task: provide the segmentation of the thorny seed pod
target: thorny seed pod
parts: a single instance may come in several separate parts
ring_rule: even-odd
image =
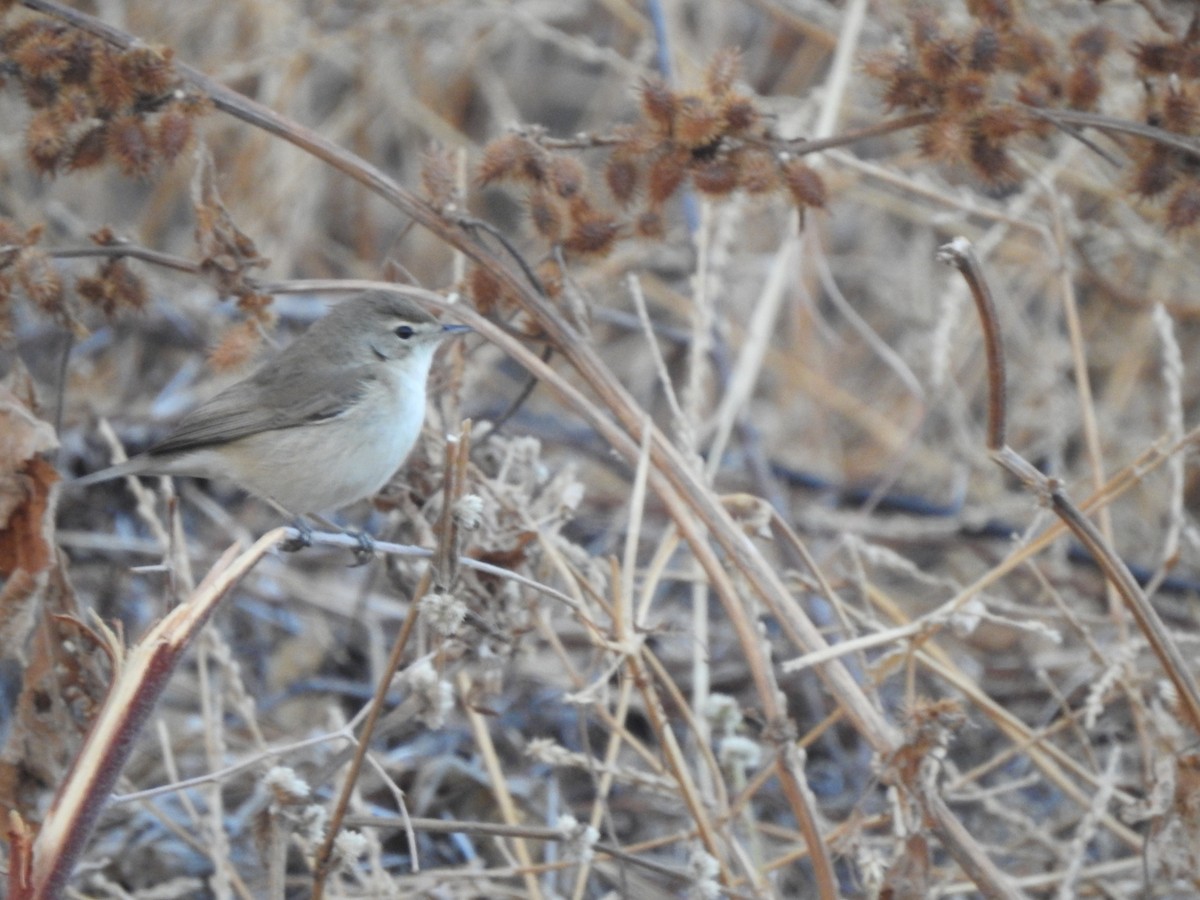
[[[564,278],[562,270],[557,261],[549,257],[542,260],[536,268],[535,272],[545,294],[552,298],[561,297],[564,289]]]
[[[665,237],[666,232],[665,225],[661,212],[657,209],[648,209],[638,216],[634,228],[635,234],[643,239],[660,240]]]
[[[608,253],[619,236],[620,226],[612,217],[591,207],[585,197],[579,196],[572,201],[570,209],[571,226],[562,244],[564,251],[575,256],[602,256]]]
[[[537,182],[543,181],[545,151],[523,135],[509,134],[490,142],[485,148],[477,172],[477,181],[484,186],[501,179],[529,180]]]
[[[1166,223],[1168,230],[1175,231],[1181,230],[1196,224],[1200,219],[1200,182],[1190,179],[1177,189],[1169,201],[1166,211]]]
[[[107,154],[108,148],[108,123],[101,123],[86,130],[76,141],[69,154],[66,166],[69,171],[81,170],[93,167],[103,162]]]
[[[164,111],[158,118],[155,130],[155,140],[158,151],[165,162],[172,162],[190,145],[193,135],[193,117],[176,109],[174,105]]]
[[[586,179],[584,167],[576,158],[559,154],[550,156],[545,168],[545,181],[552,191],[560,198],[568,199],[577,195],[583,190]]]
[[[727,47],[718,51],[713,57],[706,70],[705,81],[709,91],[717,97],[721,97],[730,91],[734,82],[740,75],[742,64],[742,58],[740,49],[735,47]]]
[[[659,156],[650,167],[647,182],[647,190],[651,206],[663,203],[675,193],[685,177],[690,156],[686,150],[677,149]]]
[[[97,54],[93,62],[90,82],[91,92],[96,102],[98,111],[110,115],[124,112],[132,108],[137,93],[137,89],[118,59],[110,49]]]
[[[992,141],[978,133],[971,136],[968,149],[968,160],[975,173],[988,184],[997,189],[1007,189],[1018,181],[1018,172],[1007,151],[1002,143]]]
[[[1176,85],[1169,83],[1162,103],[1162,127],[1180,134],[1193,134],[1200,119],[1200,105],[1197,101],[1197,89],[1194,85],[1184,83]]]
[[[768,152],[752,150],[739,152],[738,174],[738,186],[750,194],[763,194],[775,190],[780,184],[779,168],[776,159]]]
[[[657,78],[647,78],[641,83],[640,102],[643,114],[659,133],[670,136],[675,117],[677,101],[676,96],[662,80]]]
[[[672,132],[677,141],[684,146],[693,149],[707,146],[713,143],[721,133],[723,117],[706,96],[698,94],[685,94],[679,98]]]
[[[822,178],[816,171],[798,159],[789,159],[783,165],[782,170],[784,181],[797,206],[823,208],[827,199],[826,187]]]
[[[1067,103],[1071,108],[1081,110],[1089,110],[1094,108],[1103,90],[1103,82],[1096,67],[1090,62],[1084,62],[1074,67],[1067,79],[1064,91]]]
[[[428,147],[422,155],[420,175],[424,197],[436,210],[444,210],[453,205],[457,191],[454,152],[440,145],[435,144]]]
[[[752,99],[741,94],[732,93],[724,98],[721,108],[721,113],[724,123],[724,129],[734,135],[744,134],[757,125],[761,119],[761,115],[756,105]]]
[[[123,173],[132,176],[143,176],[149,173],[155,162],[155,145],[144,122],[140,117],[129,115],[112,120],[107,132],[108,150],[117,162]]]
[[[639,166],[634,159],[618,151],[611,155],[605,167],[605,180],[612,197],[623,206],[627,206],[635,197],[638,187],[640,176]]]
[[[943,164],[958,164],[966,161],[969,153],[969,130],[962,117],[953,115],[942,115],[925,126],[920,132],[919,143],[922,154],[930,159]]]
[[[726,154],[722,154],[693,167],[691,171],[693,182],[699,192],[712,196],[723,196],[732,192],[738,185],[738,170],[733,159]]]
[[[19,284],[34,305],[44,313],[57,313],[62,311],[63,291],[63,283],[61,277],[48,256],[43,251],[27,246],[18,252],[13,267]]]
[[[501,307],[503,292],[501,283],[489,268],[478,266],[470,268],[466,278],[466,293],[472,300],[479,313],[483,315],[490,315]]]
[[[1071,39],[1070,48],[1072,53],[1094,63],[1102,59],[1109,51],[1113,42],[1113,34],[1108,28],[1097,24],[1082,30]]]
[[[62,128],[52,110],[41,110],[32,117],[26,129],[25,138],[25,150],[29,161],[36,170],[43,174],[51,174],[57,169],[67,148],[66,136]]]
[[[529,192],[527,199],[527,211],[530,222],[535,231],[543,238],[553,244],[561,239],[564,228],[564,212],[560,204],[546,191],[536,187]]]
[[[983,73],[990,73],[994,71],[999,61],[1001,45],[998,33],[992,26],[985,24],[978,27],[973,34],[970,41],[967,66],[970,70]]]

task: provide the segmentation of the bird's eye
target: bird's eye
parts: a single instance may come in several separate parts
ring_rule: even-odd
[[[408,325],[400,325],[393,330],[396,336],[402,339],[406,340],[412,337],[415,333],[414,329]]]

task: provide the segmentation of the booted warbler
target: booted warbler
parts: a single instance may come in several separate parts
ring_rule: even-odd
[[[374,494],[384,486],[410,452],[420,432],[426,409],[426,383],[436,345],[445,337],[470,330],[467,326],[440,323],[408,298],[378,290],[344,300],[288,346],[245,379],[234,384],[183,417],[171,433],[138,457],[75,480],[79,487],[128,475],[176,475],[227,479],[294,516],[332,510]]]

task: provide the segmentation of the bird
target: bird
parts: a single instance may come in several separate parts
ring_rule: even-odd
[[[161,475],[227,479],[296,520],[304,535],[303,516],[334,511],[377,493],[400,467],[419,437],[426,411],[426,384],[436,347],[446,337],[471,330],[468,326],[440,322],[406,296],[376,289],[342,301],[295,340],[250,374],[183,416],[166,437],[132,459],[73,480],[78,488],[126,476]]]

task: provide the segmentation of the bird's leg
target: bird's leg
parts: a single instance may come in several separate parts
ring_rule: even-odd
[[[376,550],[374,538],[365,531],[355,531],[340,525],[322,516],[314,516],[321,524],[332,529],[356,538],[358,546],[353,549],[354,561],[350,567],[358,567],[366,564],[374,558]]]
[[[365,530],[357,532],[348,532],[355,537],[358,542],[358,547],[353,550],[355,560],[350,567],[357,567],[365,565],[374,559],[376,550],[374,538]]]
[[[290,538],[279,545],[280,549],[285,552],[295,552],[312,546],[312,539],[313,531],[311,527],[305,520],[303,516],[298,516],[293,521],[292,526],[298,533],[296,537]]]

